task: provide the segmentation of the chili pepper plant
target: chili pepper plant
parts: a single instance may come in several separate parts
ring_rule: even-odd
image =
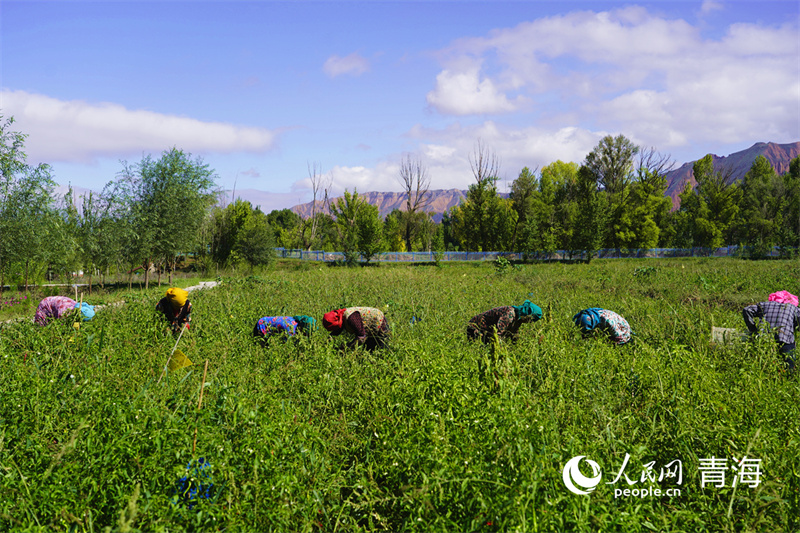
[[[745,329],[740,310],[777,290],[799,291],[800,268],[794,262],[712,259],[597,260],[587,264],[528,264],[500,271],[491,263],[412,266],[276,268],[253,276],[223,278],[220,287],[192,292],[192,327],[180,339],[180,349],[195,364],[160,377],[176,339],[153,309],[165,288],[127,294],[126,305],[104,309],[78,330],[64,320],[39,328],[26,321],[0,327],[0,530],[51,531],[176,531],[180,530],[295,531],[784,531],[800,529],[799,380],[783,371],[774,341],[768,336],[722,346],[710,345],[711,326]],[[307,314],[320,320],[325,312],[350,305],[382,308],[393,331],[387,350],[343,350],[346,339],[330,337],[321,327],[310,337],[261,345],[253,341],[252,328],[261,316]],[[497,305],[520,305],[526,298],[543,308],[543,319],[522,326],[519,341],[484,345],[466,340],[467,320]],[[601,336],[584,338],[572,322],[573,313],[588,307],[604,307],[625,316],[635,333],[632,343],[616,347]],[[745,458],[760,459],[760,482],[734,486],[732,469],[722,484],[701,483],[701,460]],[[578,455],[593,460],[602,471],[602,480],[590,494],[574,494],[564,485],[564,465]],[[189,484],[187,466],[203,460],[214,488],[207,496],[176,505],[176,487]],[[671,497],[619,497],[615,488],[680,488]],[[642,478],[680,460],[682,477]]]

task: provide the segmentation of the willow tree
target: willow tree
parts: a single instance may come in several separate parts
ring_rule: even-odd
[[[200,228],[209,207],[213,204],[215,196],[212,190],[217,175],[200,158],[192,159],[190,154],[174,148],[167,151],[157,160],[148,155],[135,165],[125,164],[119,182],[122,195],[129,207],[138,238],[134,253],[145,269],[145,287],[149,285],[149,266],[165,262],[170,265],[170,284],[178,253],[195,249]]]
[[[47,261],[48,252],[54,244],[54,237],[59,221],[53,206],[53,191],[55,184],[52,178],[49,165],[41,164],[35,166],[27,163],[27,156],[23,150],[26,137],[23,133],[10,131],[14,121],[13,116],[3,121],[0,115],[0,179],[0,291],[5,283],[5,275],[11,265],[17,263],[24,271],[24,284],[27,291],[31,271]]]

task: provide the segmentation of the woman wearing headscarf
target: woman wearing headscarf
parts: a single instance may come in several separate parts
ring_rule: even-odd
[[[620,315],[612,311],[600,308],[589,308],[581,311],[573,316],[573,321],[581,330],[585,337],[596,331],[600,331],[608,335],[611,341],[619,345],[627,343],[631,340],[631,328],[627,321]]]
[[[323,317],[323,327],[333,336],[337,336],[346,331],[354,337],[346,344],[351,348],[362,344],[368,350],[373,350],[378,347],[382,348],[386,346],[390,337],[389,327],[383,312],[378,309],[370,307],[349,307],[328,312]]]
[[[80,303],[70,298],[62,296],[52,296],[42,299],[36,310],[34,321],[36,324],[44,326],[52,320],[62,318],[74,310],[80,309],[80,315],[83,321],[90,321],[95,315],[94,307],[84,302]]]
[[[172,287],[167,290],[164,297],[157,303],[156,310],[162,313],[174,332],[179,332],[185,325],[188,329],[191,319],[190,314],[192,309],[192,305],[188,299],[188,292],[184,289]]]
[[[254,337],[266,346],[272,336],[282,336],[284,340],[299,334],[310,336],[316,328],[316,320],[310,316],[302,315],[295,316],[266,316],[259,319],[254,327],[253,332]]]
[[[524,323],[538,321],[542,316],[542,311],[540,307],[526,300],[521,306],[503,306],[494,308],[475,316],[470,319],[467,328],[467,335],[470,340],[481,338],[484,343],[490,343],[496,331],[498,338],[517,340],[520,326]]]

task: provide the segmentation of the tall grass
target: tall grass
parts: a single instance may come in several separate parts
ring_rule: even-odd
[[[279,270],[248,278],[226,279],[221,287],[192,293],[193,323],[179,347],[196,364],[157,381],[175,341],[153,314],[159,291],[126,296],[126,306],[106,309],[76,330],[68,320],[41,329],[25,322],[1,326],[0,337],[0,530],[128,531],[228,530],[325,531],[554,531],[786,531],[800,529],[800,441],[799,380],[783,376],[773,341],[710,346],[711,326],[742,328],[741,308],[783,288],[797,293],[800,270],[796,262],[747,262],[722,259],[696,260],[596,261],[588,265],[528,265],[498,273],[491,265],[399,266],[353,269],[323,267]],[[320,319],[325,311],[354,304],[384,308],[394,333],[389,350],[346,352],[322,330],[299,342],[274,342],[265,350],[251,341],[254,322],[264,315],[308,314]],[[562,468],[570,458],[583,454],[602,465],[604,482],[612,480],[627,453],[631,457],[625,473],[637,481],[646,463],[656,461],[656,469],[678,458],[684,466],[680,497],[615,498],[613,487],[602,484],[589,496],[572,495],[562,483]],[[469,317],[497,305],[519,304],[527,298],[544,308],[543,320],[523,326],[520,341],[493,348],[466,341],[465,328]],[[582,339],[570,318],[579,309],[594,306],[611,309],[627,317],[636,335],[631,345],[616,347],[600,338]],[[700,487],[699,459],[743,457],[761,458],[762,482],[756,487],[744,486]],[[209,498],[183,502],[175,491],[191,460],[202,457],[209,462],[214,485]],[[210,361],[205,384],[202,379],[204,360]]]

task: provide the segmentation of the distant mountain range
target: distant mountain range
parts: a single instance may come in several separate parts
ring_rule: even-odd
[[[444,213],[454,206],[458,205],[466,195],[466,190],[453,189],[443,190],[429,190],[430,202],[426,209],[427,213],[431,211],[433,220],[440,223]],[[396,209],[405,210],[407,194],[399,192],[367,192],[365,193],[358,193],[360,197],[364,197],[369,204],[376,205],[379,209],[381,217],[384,217]],[[290,208],[304,218],[309,218],[312,214],[312,201]],[[317,201],[317,211],[323,211],[323,202]]]
[[[742,179],[750,169],[757,156],[762,155],[767,159],[778,174],[783,174],[788,172],[791,160],[800,156],[800,142],[781,144],[760,142],[745,150],[722,157],[712,154],[715,171],[729,172],[737,181]],[[679,194],[683,191],[686,180],[696,186],[696,181],[693,176],[693,162],[688,162],[666,174],[668,186],[665,194],[671,198],[675,209],[680,206]]]
[[[712,154],[715,170],[730,173],[737,180],[741,180],[750,168],[758,155],[764,155],[779,175],[788,172],[790,161],[800,155],[800,142],[781,144],[760,142],[745,150],[722,157]],[[466,190],[453,189],[441,190],[430,190],[432,200],[426,210],[433,214],[433,219],[437,222],[441,221],[444,212],[459,204],[466,195]],[[666,174],[668,185],[665,194],[671,198],[675,209],[680,206],[679,194],[683,191],[686,180],[696,184],[693,174],[693,161],[684,164]],[[365,197],[368,203],[378,206],[381,216],[384,217],[396,209],[405,210],[406,194],[398,192],[369,192],[358,194]],[[310,217],[312,213],[312,203],[308,202],[290,208],[304,218]],[[322,202],[317,201],[317,209],[322,210]],[[507,193],[501,193],[501,196],[508,197]]]

